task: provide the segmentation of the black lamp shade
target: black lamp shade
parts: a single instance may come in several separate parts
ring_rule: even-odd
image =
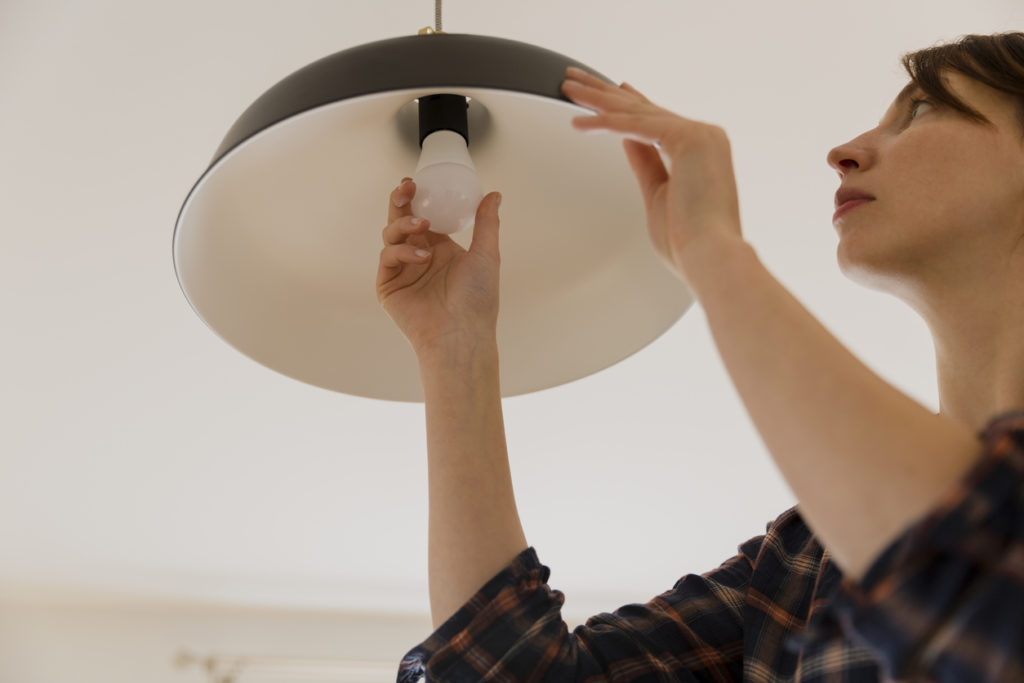
[[[390,192],[416,168],[420,147],[418,98],[440,94],[468,97],[468,148],[486,192],[502,191],[500,242],[502,263],[499,332],[502,396],[513,396],[560,385],[600,371],[635,353],[668,330],[693,303],[693,296],[657,257],[647,235],[642,199],[617,135],[589,136],[572,129],[570,119],[588,112],[560,94],[567,65],[595,71],[558,53],[516,41],[472,35],[434,34],[384,40],[337,52],[295,72],[262,94],[235,122],[183,204],[174,230],[173,253],[178,282],[194,310],[215,333],[250,358],[287,376],[330,390],[382,400],[423,401],[417,360],[407,341],[376,300],[375,283]],[[468,230],[450,237],[467,249],[472,236]]]

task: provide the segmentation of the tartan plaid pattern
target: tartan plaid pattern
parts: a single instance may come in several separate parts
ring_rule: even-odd
[[[531,546],[485,584],[462,608],[402,659],[396,681],[410,683],[421,680],[460,683],[475,681],[599,683],[726,682],[870,683],[896,680],[978,683],[1024,681],[1024,409],[995,416],[979,435],[985,454],[925,518],[913,524],[882,552],[859,583],[845,577],[804,522],[796,505],[765,526],[766,532],[739,545],[739,553],[709,573],[684,575],[670,590],[646,602],[595,615],[570,633],[560,614],[565,594],[548,586],[549,571]]]

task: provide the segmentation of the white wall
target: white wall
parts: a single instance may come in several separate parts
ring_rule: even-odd
[[[277,677],[254,670],[236,677],[236,683],[263,681],[324,681],[369,683],[394,680],[401,656],[433,631],[428,617],[396,617],[163,602],[77,600],[61,602],[32,600],[0,602],[0,683],[210,683],[214,679],[197,663],[180,669],[174,662],[183,651],[201,656],[228,655],[370,661],[380,664],[344,675],[336,664],[317,672],[304,668]]]

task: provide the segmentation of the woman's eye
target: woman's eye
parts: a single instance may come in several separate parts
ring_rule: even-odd
[[[917,117],[915,115],[920,105],[924,104],[926,105],[933,106],[931,102],[927,100],[917,99],[919,100],[912,100],[911,103],[910,117],[912,120]]]

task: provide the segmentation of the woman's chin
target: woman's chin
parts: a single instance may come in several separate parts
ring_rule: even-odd
[[[871,289],[888,292],[899,277],[892,263],[880,258],[878,254],[869,252],[862,241],[849,238],[841,239],[837,249],[837,261],[840,272],[849,280],[861,286]]]

